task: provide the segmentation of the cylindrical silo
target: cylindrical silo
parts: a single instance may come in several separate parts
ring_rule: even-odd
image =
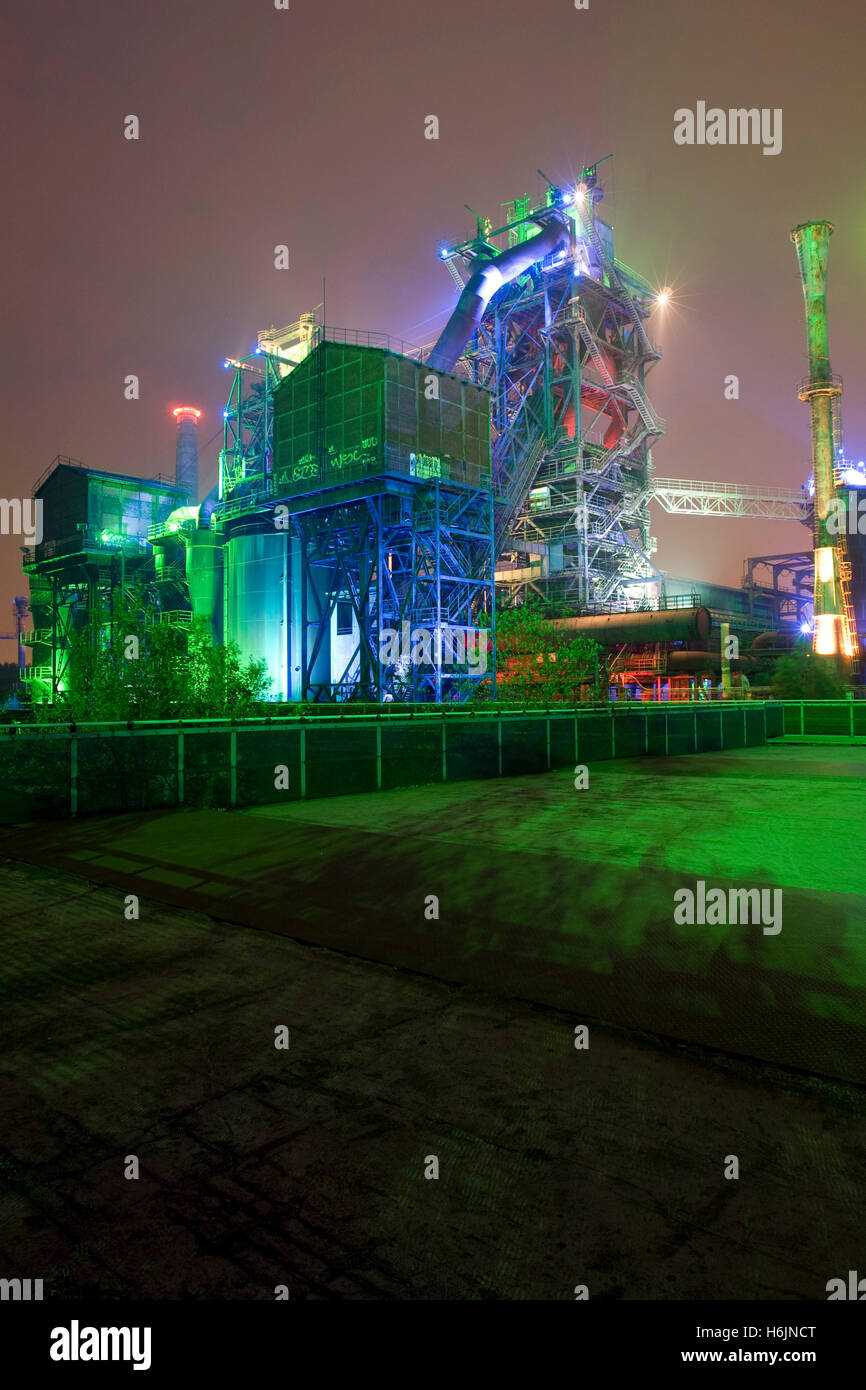
[[[199,526],[184,535],[186,554],[186,576],[192,611],[195,616],[205,618],[209,623],[214,641],[220,642],[222,637],[222,579],[223,563],[222,538],[212,530]]]
[[[288,606],[289,594],[289,559],[288,532],[276,528],[270,518],[246,518],[233,527],[224,548],[225,639],[237,644],[243,661],[264,659],[272,682],[268,695],[271,700],[288,699],[290,627]]]

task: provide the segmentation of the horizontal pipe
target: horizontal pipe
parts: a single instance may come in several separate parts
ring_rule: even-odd
[[[693,671],[720,671],[722,667],[722,655],[720,651],[693,651],[677,649],[668,653],[666,659],[668,670],[677,673]],[[761,664],[755,656],[746,655],[736,658],[730,658],[731,670],[751,669]]]
[[[644,643],[662,641],[674,641],[707,640],[712,629],[712,615],[706,607],[700,606],[690,609],[656,610],[604,615],[596,615],[550,620],[548,626],[554,630],[585,634],[604,646],[628,643]]]

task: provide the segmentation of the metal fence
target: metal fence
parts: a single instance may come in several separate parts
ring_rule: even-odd
[[[0,822],[13,823],[43,817],[152,809],[169,806],[236,807],[433,784],[437,782],[519,775],[619,757],[666,756],[760,745],[784,732],[781,704],[750,702],[712,706],[616,708],[467,713],[464,709],[373,718],[368,715],[181,724],[13,726],[0,729]]]
[[[796,737],[816,736],[820,737],[833,736],[845,738],[866,737],[866,700],[860,699],[836,700],[781,701],[784,723],[783,731],[785,735]]]

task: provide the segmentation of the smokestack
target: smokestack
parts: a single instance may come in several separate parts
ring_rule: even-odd
[[[841,381],[832,374],[829,356],[826,299],[826,285],[829,239],[835,228],[827,220],[799,225],[792,231],[791,238],[796,248],[805,304],[809,375],[799,386],[798,398],[810,404],[813,477],[814,483],[814,522],[813,526],[815,619],[814,650],[822,655],[854,656],[854,641],[847,622],[841,583],[838,524],[831,533],[828,521],[836,494],[833,416],[833,398],[842,395]]]
[[[202,412],[188,405],[173,409],[173,414],[177,421],[176,464],[176,484],[187,493],[189,505],[197,505],[199,501],[197,424]]]

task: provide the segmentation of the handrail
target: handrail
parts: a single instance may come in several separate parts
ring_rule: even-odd
[[[340,706],[330,706],[327,713],[252,717],[242,719],[220,718],[112,721],[61,721],[49,724],[14,723],[0,726],[0,736],[61,737],[88,732],[113,734],[212,731],[234,732],[279,726],[295,726],[332,723],[363,722],[373,727],[383,722],[484,721],[533,717],[572,718],[576,715],[620,718],[645,712],[648,704],[663,709],[670,704],[688,703],[703,706],[756,709],[786,704],[799,706],[802,701],[714,699],[693,698],[689,700],[661,700],[607,701],[596,704],[497,705],[468,707],[463,704],[402,712],[345,714],[340,712]],[[847,707],[848,701],[804,702]]]

